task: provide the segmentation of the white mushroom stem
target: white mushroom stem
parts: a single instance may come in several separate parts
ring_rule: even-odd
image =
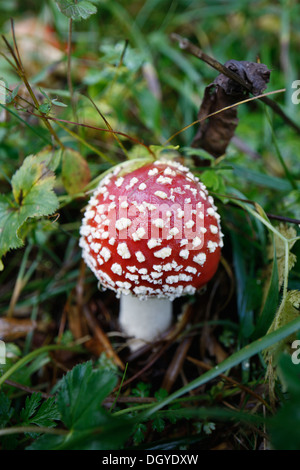
[[[122,329],[128,337],[133,338],[130,342],[130,349],[133,351],[146,344],[156,339],[169,328],[172,322],[172,302],[168,299],[164,299],[150,298],[145,300],[141,300],[137,297],[130,295],[121,295],[120,304],[119,322]]]

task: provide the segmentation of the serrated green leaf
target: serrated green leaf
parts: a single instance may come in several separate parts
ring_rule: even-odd
[[[104,399],[107,395],[111,393],[117,382],[117,376],[111,371],[97,369],[93,369],[91,361],[77,365],[61,379],[58,390],[57,403],[58,409],[61,415],[61,419],[68,429],[67,433],[60,436],[43,436],[35,441],[28,449],[75,450],[105,450],[118,449],[129,436],[132,429],[131,421],[125,418],[118,417],[114,417],[101,406]]]
[[[300,291],[292,290],[287,293],[285,300],[284,298],[279,308],[275,318],[269,330],[271,332],[285,325],[291,321],[299,317],[300,299]]]
[[[12,187],[15,200],[19,207],[20,214],[27,219],[29,217],[38,217],[52,214],[58,208],[58,200],[53,190],[55,178],[53,173],[45,164],[45,157],[41,155],[42,156],[30,156],[25,159],[22,165],[12,177]]]
[[[11,181],[12,187],[12,195],[8,196],[0,195],[0,258],[10,250],[23,246],[24,241],[20,231],[28,218],[40,217],[49,215],[55,212],[58,207],[58,199],[53,189],[55,178],[53,172],[45,165],[45,156],[42,155],[38,156],[30,156],[25,159],[22,165],[13,176]]]
[[[11,407],[11,400],[3,393],[5,392],[0,392],[0,428],[4,428],[10,420],[13,414],[13,410]]]
[[[83,429],[94,426],[96,422],[101,423],[103,416],[103,411],[100,406],[105,397],[111,392],[116,384],[116,379],[115,375],[107,371],[93,370],[91,361],[76,366],[62,379],[58,395],[58,407],[61,413],[62,419],[65,424],[68,428]]]
[[[263,352],[267,365],[266,378],[269,383],[269,392],[272,403],[275,400],[274,389],[277,376],[277,363],[279,355],[283,352],[290,351],[291,342],[295,339],[295,334],[291,334],[275,344],[265,349]],[[294,320],[299,319],[300,299],[300,291],[293,290],[295,291],[289,291],[283,299],[277,311],[274,319],[268,331],[268,333],[276,331],[284,326]]]
[[[30,422],[39,426],[47,427],[51,427],[55,426],[55,420],[60,419],[60,414],[57,409],[55,401],[55,397],[51,397],[43,402],[35,414],[31,417]]]
[[[138,423],[135,428],[133,439],[135,443],[136,444],[140,444],[145,438],[145,434],[147,430],[147,426],[143,423]]]
[[[24,223],[25,219],[22,218],[17,210],[13,205],[12,201],[9,200],[9,198],[3,195],[0,195],[0,258],[5,254],[11,249],[15,249],[20,247],[23,245],[23,241],[18,235],[18,231],[21,225]]]
[[[33,393],[30,397],[26,396],[25,407],[21,410],[20,417],[23,426],[34,424],[40,426],[51,427],[55,426],[55,420],[58,420],[60,417],[55,401],[55,397],[51,397],[45,401],[41,404],[42,397],[41,393]]]
[[[33,416],[41,401],[41,393],[35,393],[30,396],[26,396],[25,406],[21,411],[20,416],[20,420],[25,423],[27,424],[30,422],[30,418]]]
[[[79,0],[76,2],[73,0],[56,0],[56,3],[59,9],[66,17],[70,18],[75,21],[79,21],[82,19],[86,19],[97,12],[97,8],[90,1],[86,0]]]
[[[161,418],[155,418],[157,419],[153,420],[152,427],[152,429],[156,431],[161,433],[164,430],[165,426],[165,421]]]

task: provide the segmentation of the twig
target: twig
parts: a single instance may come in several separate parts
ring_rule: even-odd
[[[238,75],[229,69],[213,58],[209,56],[205,53],[199,48],[192,43],[186,38],[184,38],[178,34],[172,33],[170,37],[174,41],[180,42],[179,43],[180,48],[184,50],[198,58],[206,63],[219,72],[233,80],[237,82],[251,93],[251,87]],[[300,127],[284,113],[278,104],[267,97],[261,97],[260,100],[270,107],[276,113],[290,126],[298,133],[300,134]]]
[[[283,222],[295,224],[300,225],[300,219],[295,219],[283,216],[276,215],[268,213],[265,214],[269,217],[267,218],[271,219],[278,220]]]
[[[6,380],[5,382],[6,384],[21,390],[28,393],[32,394],[36,393],[40,393],[43,398],[47,399],[53,397],[53,395],[42,392],[38,390],[35,390],[27,386],[16,382],[11,380]]]

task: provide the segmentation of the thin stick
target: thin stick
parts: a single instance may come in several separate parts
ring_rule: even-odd
[[[27,386],[16,382],[8,379],[8,380],[5,381],[6,384],[23,391],[27,393],[33,394],[36,393],[40,393],[43,398],[47,399],[53,397],[54,395],[49,394],[42,392],[38,390],[33,389]]]
[[[174,33],[170,36],[173,41],[178,41],[180,48],[184,50],[198,58],[206,63],[219,72],[233,80],[237,82],[251,93],[252,93],[251,87],[238,75],[223,65],[213,58],[209,56],[205,53],[199,48],[192,43],[186,38],[184,38],[178,34]],[[290,126],[298,133],[300,134],[300,127],[284,113],[278,104],[267,97],[263,96],[263,97],[258,98],[263,102],[270,107]]]

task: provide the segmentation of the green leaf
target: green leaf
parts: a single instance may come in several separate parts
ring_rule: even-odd
[[[139,382],[136,387],[137,388],[133,388],[132,393],[134,396],[141,397],[149,397],[150,393],[150,384],[145,383],[143,382]]]
[[[140,444],[145,439],[145,435],[147,430],[147,426],[146,425],[142,423],[137,423],[139,424],[136,424],[134,431],[133,439],[135,443],[136,444]]]
[[[75,194],[83,190],[90,181],[90,170],[88,164],[84,158],[82,157],[80,153],[70,148],[65,148],[62,159],[62,178],[66,191],[71,195]]]
[[[75,450],[107,450],[120,448],[123,443],[129,436],[132,429],[131,421],[127,419],[113,416],[104,409],[101,405],[106,396],[111,393],[117,382],[117,376],[112,372],[107,370],[93,369],[91,361],[76,366],[61,379],[58,390],[57,405],[63,422],[69,431],[64,435],[58,436],[43,436],[34,442],[28,449],[44,449],[60,450],[64,449]]]
[[[46,166],[46,163],[44,155],[36,156],[33,155],[26,158],[18,171],[14,175],[12,179],[12,184],[13,194],[16,202],[19,206],[19,210],[23,217],[38,217],[52,214],[58,208],[58,200],[53,190],[55,179],[53,172]]]
[[[209,189],[213,191],[217,191],[219,190],[220,182],[220,177],[215,171],[205,170],[201,175],[201,180],[204,185]]]
[[[0,392],[0,428],[4,428],[10,420],[13,414],[13,410],[11,407],[11,400],[3,393],[5,392]]]
[[[58,406],[61,412],[63,421],[68,428],[84,429],[89,424],[87,419],[92,418],[90,425],[93,425],[93,421],[99,412],[99,406],[107,395],[111,392],[116,384],[116,377],[112,374],[108,372],[93,370],[91,362],[75,366],[62,380],[59,388],[58,401]],[[100,422],[101,418],[102,409],[100,410]]]
[[[230,163],[234,170],[234,174],[238,177],[238,180],[246,181],[250,181],[251,184],[261,186],[265,188],[273,189],[277,191],[290,191],[291,186],[288,180],[263,173],[250,169],[252,168],[244,167],[240,166],[234,163]]]
[[[185,155],[186,154],[188,156],[196,156],[200,158],[200,159],[209,160],[212,162],[215,162],[215,157],[214,157],[204,150],[190,147],[182,147],[181,149]]]
[[[153,430],[161,433],[164,430],[165,426],[165,421],[161,418],[155,418],[157,419],[153,420],[152,427]]]
[[[36,410],[40,404],[41,398],[41,393],[35,393],[30,396],[26,396],[25,407],[21,410],[20,417],[21,421],[27,424],[30,422],[30,419],[34,414]]]
[[[67,107],[69,106],[64,103],[59,101],[55,98],[51,100],[51,103],[56,106],[63,107]]]
[[[75,21],[79,21],[82,19],[86,19],[97,12],[97,8],[90,1],[86,0],[78,0],[76,3],[75,0],[56,0],[56,5],[57,3],[58,8],[66,17],[70,18]]]
[[[46,101],[42,103],[38,108],[39,111],[44,114],[48,114],[50,112],[51,108],[51,101]]]
[[[6,98],[6,104],[8,104],[12,102],[17,95],[20,87],[21,86],[20,84],[16,86],[12,91],[7,93]]]
[[[11,181],[12,187],[12,195],[8,196],[4,195],[0,195],[0,263],[3,255],[7,253],[10,249],[14,249],[22,246],[24,242],[21,231],[26,220],[30,218],[46,216],[54,213],[58,206],[58,199],[53,189],[55,178],[54,173],[46,166],[45,155],[38,156],[30,156],[25,159],[22,165],[13,176]]]
[[[41,393],[34,393],[30,397],[26,397],[25,406],[21,411],[20,418],[23,426],[34,424],[39,426],[50,427],[55,426],[55,420],[58,420],[60,417],[55,401],[55,397],[52,397],[46,400],[40,405],[41,400],[42,398]]]

